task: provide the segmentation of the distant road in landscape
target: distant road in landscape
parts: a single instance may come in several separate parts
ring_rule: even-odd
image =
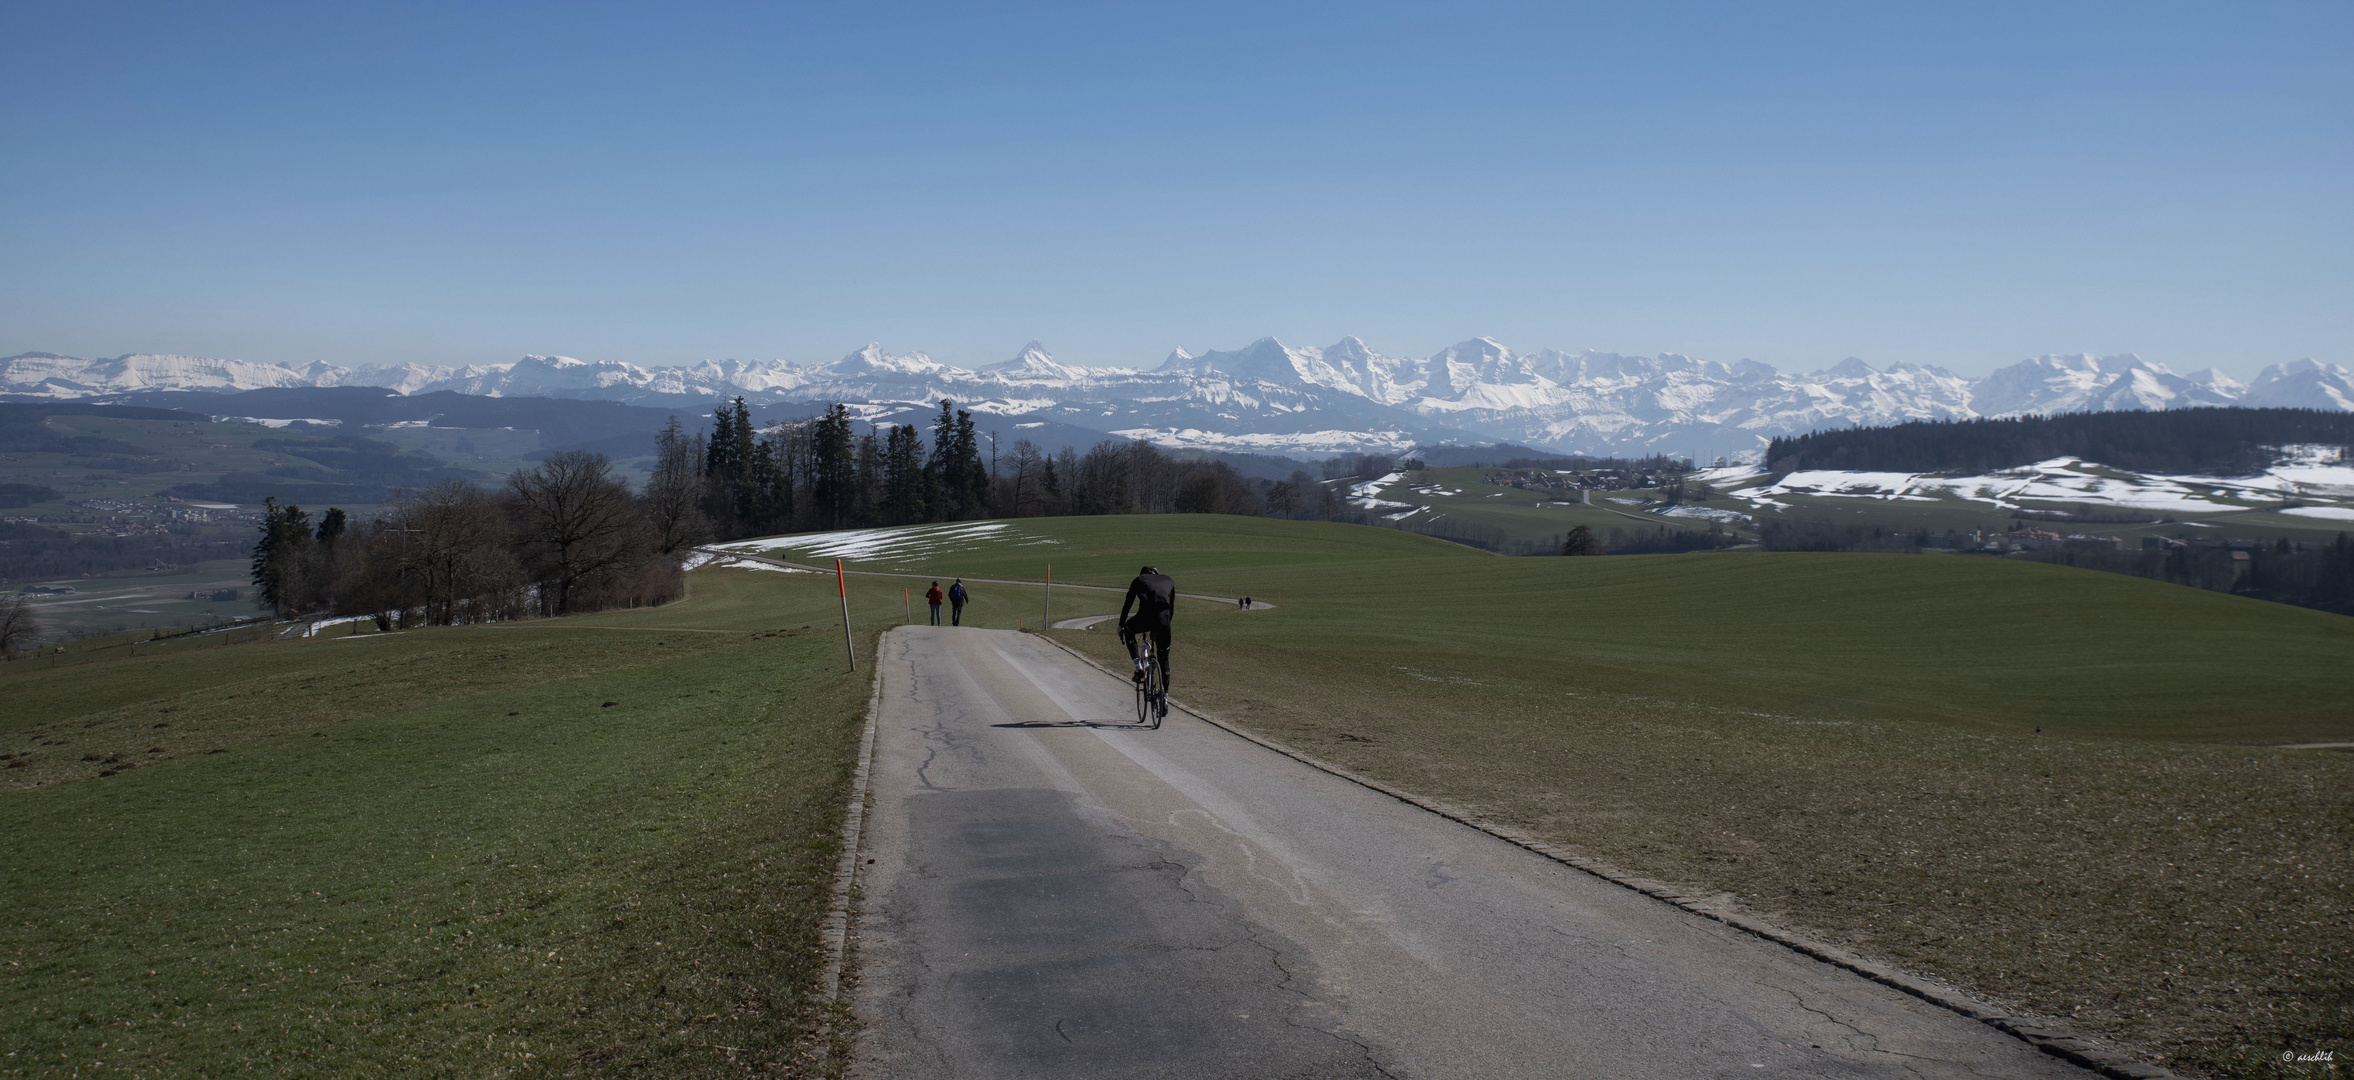
[[[1096,1077],[1317,1078],[2086,1077],[2090,1075],[1983,1025],[1292,760],[1176,710],[1159,731],[1136,729],[1130,688],[1035,636],[991,630],[902,627],[884,638],[871,813],[863,836],[856,1009],[862,1024],[852,1075],[870,1078]]]

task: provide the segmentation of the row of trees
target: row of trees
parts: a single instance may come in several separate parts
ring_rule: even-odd
[[[315,522],[301,507],[268,501],[250,566],[259,604],[284,617],[297,614],[376,615],[382,623],[445,625],[663,603],[682,592],[681,550],[692,538],[663,535],[655,490],[635,495],[603,454],[566,452],[513,474],[495,494],[460,478],[401,493],[381,519],[354,523],[342,509],[330,508]]]
[[[2302,542],[2283,539],[2234,547],[2225,541],[2205,538],[2176,539],[2158,548],[2119,549],[2104,541],[2046,541],[2029,550],[2009,552],[2004,557],[2105,571],[2345,614],[2354,614],[2354,541],[2342,532],[2332,542]],[[1762,547],[1781,551],[1916,553],[1929,549],[1968,550],[1972,541],[1958,533],[1933,534],[1924,529],[1906,530],[1883,526],[1842,524],[1804,519],[1765,518],[1758,525]]]
[[[2254,544],[2237,552],[2218,542],[2170,544],[2166,548],[2128,551],[2057,548],[2015,553],[2009,557],[2120,573],[2354,616],[2354,539],[2342,532],[2330,543],[2296,542],[2281,538],[2269,544]]]
[[[657,436],[654,470],[645,492],[653,527],[670,547],[773,533],[1008,517],[1174,512],[1316,517],[1346,516],[1347,508],[1332,487],[1301,470],[1284,480],[1248,477],[1224,462],[1180,459],[1144,441],[1105,440],[1084,453],[1070,447],[1051,452],[1024,438],[1003,450],[976,428],[972,415],[944,399],[927,433],[911,425],[875,425],[861,434],[846,406],[836,404],[813,419],[759,430],[741,398],[717,410],[709,433],[687,434],[675,421]]]
[[[1916,421],[1892,426],[1835,430],[1772,439],[1766,452],[1766,468],[1778,474],[1809,469],[1973,473],[2009,468],[2060,457],[2076,457],[2118,468],[2150,472],[2225,476],[2257,474],[2275,462],[2279,447],[2297,444],[2354,445],[2354,414],[2283,408],[2199,408],[2157,411],[2123,411],[1952,421]]]

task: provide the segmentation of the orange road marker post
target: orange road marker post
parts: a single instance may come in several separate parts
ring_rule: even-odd
[[[903,598],[904,620],[907,624],[912,624],[912,602],[909,588],[903,587]]]
[[[846,650],[851,672],[856,670],[854,645],[852,636],[847,602],[846,577],[843,569],[842,560],[837,558],[837,575],[838,591],[841,601]]]

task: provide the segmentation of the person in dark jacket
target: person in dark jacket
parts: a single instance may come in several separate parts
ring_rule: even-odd
[[[961,613],[969,598],[969,594],[963,585],[960,577],[951,584],[946,594],[951,607],[951,625],[961,626]]]
[[[1120,637],[1134,661],[1138,658],[1137,634],[1150,634],[1157,649],[1163,688],[1169,686],[1171,639],[1175,594],[1173,580],[1148,564],[1132,582],[1124,599],[1120,616]],[[1143,671],[1139,664],[1134,677],[1139,684],[1143,681]],[[1137,609],[1133,618],[1129,615],[1132,606]]]
[[[941,606],[945,595],[935,580],[925,594],[930,612],[931,626],[940,626]]]

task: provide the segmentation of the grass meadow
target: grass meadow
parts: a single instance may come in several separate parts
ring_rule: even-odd
[[[1175,696],[1319,756],[1703,894],[1716,893],[1862,952],[2137,1046],[2188,1072],[2270,1077],[2280,1051],[2353,1044],[2354,754],[2279,745],[2354,740],[2354,619],[2114,575],[1967,557],[1735,552],[1670,556],[1508,559],[1389,530],[1212,516],[1026,520],[984,539],[909,548],[855,565],[891,572],[1036,579],[1050,556],[1058,582],[1119,586],[1145,561],[1173,574],[1184,591],[1269,600],[1271,612],[1193,601],[1180,610]],[[1118,594],[1062,590],[1056,617],[1117,610]],[[1055,635],[1107,660],[1120,654],[1103,628]]]
[[[0,1075],[769,1075],[807,1065],[816,1014],[803,996],[819,963],[818,935],[871,669],[847,672],[832,582],[813,577],[710,569],[693,575],[691,599],[661,609],[517,624],[234,644],[212,637],[0,665],[0,828],[11,838],[0,875]],[[886,620],[878,613],[857,626],[866,653]]]
[[[1733,553],[1588,559],[1502,558],[1395,530],[1224,517],[1153,516],[918,528],[860,540],[849,560],[860,671],[848,673],[831,576],[712,566],[693,573],[691,599],[662,608],[495,626],[270,642],[249,631],[157,643],[77,642],[63,655],[0,665],[0,825],[12,839],[0,881],[0,1074],[751,1075],[810,1071],[816,1015],[805,1000],[876,633],[923,611],[922,588],[961,574],[974,592],[967,625],[1037,630],[1053,565],[1053,619],[1111,612],[1139,563],[1157,563],[1189,593],[1257,597],[1272,611],[1186,600],[1174,659],[1179,699],[1347,766],[1692,890],[1717,894],[1871,955],[2137,1046],[2190,1073],[2275,1076],[2278,1052],[2353,1043],[2354,754],[2280,746],[2354,738],[2354,620],[2114,575],[1962,557]],[[824,536],[770,541],[784,558],[829,564]],[[1119,648],[1102,629],[1056,636],[1107,659]]]

